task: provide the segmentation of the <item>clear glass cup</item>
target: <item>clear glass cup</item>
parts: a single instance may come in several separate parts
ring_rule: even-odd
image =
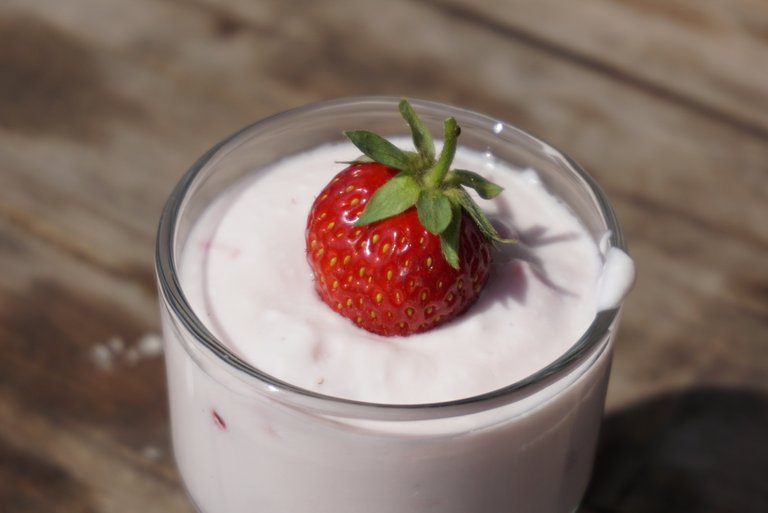
[[[576,510],[589,480],[609,376],[612,337],[618,323],[619,307],[599,312],[589,328],[562,357],[527,378],[487,394],[456,401],[419,405],[387,405],[358,402],[325,396],[288,384],[249,365],[214,337],[189,306],[178,279],[177,265],[193,224],[219,195],[247,176],[288,155],[341,139],[341,130],[360,126],[386,136],[407,135],[395,98],[348,98],[312,105],[273,116],[249,126],[216,145],[193,165],[172,193],[160,221],[156,259],[164,337],[174,453],[184,483],[196,507],[203,513],[513,513],[568,513]],[[601,246],[625,249],[621,230],[608,201],[594,181],[571,159],[539,140],[497,119],[429,101],[411,102],[434,133],[441,133],[442,120],[453,115],[462,127],[461,145],[491,154],[515,167],[534,167],[547,187],[567,204]]]

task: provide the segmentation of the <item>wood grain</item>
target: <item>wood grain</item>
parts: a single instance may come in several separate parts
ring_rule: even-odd
[[[768,17],[763,6],[753,0],[722,1],[672,0],[590,0],[573,3],[544,0],[489,1],[469,4],[456,0],[429,0],[435,5],[453,14],[502,33],[523,43],[580,64],[610,80],[643,90],[665,101],[683,106],[720,122],[764,138],[768,133],[768,98],[765,87],[768,71],[762,64],[768,45]]]
[[[214,0],[35,0],[6,0],[0,8],[0,349],[0,511],[125,512],[189,512],[170,455],[161,358],[136,358],[139,341],[159,332],[152,265],[155,228],[164,200],[185,169],[212,144],[250,121],[287,108],[326,98],[364,94],[422,97],[465,106],[512,122],[563,149],[590,170],[613,199],[638,266],[638,282],[626,306],[609,394],[606,436],[585,511],[728,511],[726,497],[744,513],[766,497],[747,471],[768,468],[764,440],[753,433],[766,419],[748,412],[765,404],[768,385],[768,166],[768,68],[760,66],[768,44],[768,5],[750,0],[671,1],[585,0],[581,2],[410,0],[340,2]],[[741,460],[731,453],[701,461],[701,444],[681,445],[676,435],[718,445],[731,434],[752,457]],[[725,464],[741,466],[745,480],[712,492],[712,476],[722,476]],[[685,483],[676,496],[672,484]]]

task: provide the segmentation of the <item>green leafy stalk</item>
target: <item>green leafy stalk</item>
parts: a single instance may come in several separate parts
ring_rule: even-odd
[[[451,204],[452,216],[451,221],[447,228],[440,234],[441,249],[446,260],[453,268],[458,269],[459,265],[458,245],[462,219],[461,207]]]
[[[442,233],[448,226],[452,219],[453,213],[451,203],[449,199],[442,191],[427,189],[421,191],[416,202],[416,206],[419,219],[423,226],[433,234],[438,235]]]
[[[472,188],[477,192],[482,199],[492,199],[502,192],[503,188],[489,181],[477,173],[472,171],[456,169],[449,172],[445,182],[450,185],[460,185]]]
[[[407,100],[404,99],[399,102],[399,111],[408,124],[411,130],[414,145],[422,159],[425,165],[431,165],[435,159],[435,149],[433,140],[431,134],[426,126],[415,112],[410,104]]]
[[[426,187],[437,188],[442,184],[448,172],[456,152],[458,137],[460,133],[460,129],[455,119],[451,117],[444,122],[444,142],[439,159],[424,175],[424,183]]]
[[[405,170],[411,167],[412,161],[406,153],[387,140],[376,134],[365,130],[358,130],[345,132],[346,137],[359,149],[368,157],[374,161],[399,170]]]
[[[463,212],[467,213],[488,240],[505,244],[516,241],[501,238],[486,215],[467,192],[465,187],[475,190],[482,199],[492,199],[502,192],[502,188],[473,171],[449,169],[456,153],[460,127],[452,116],[444,121],[444,140],[440,155],[436,159],[433,139],[429,131],[405,98],[399,105],[400,113],[409,125],[417,152],[408,152],[401,150],[382,137],[364,130],[349,131],[344,133],[357,148],[361,150],[367,158],[401,171],[374,193],[355,224],[361,226],[391,217],[415,206],[420,221],[427,230],[440,237],[442,252],[448,263],[455,268],[460,268],[458,245]]]
[[[453,202],[461,206],[464,210],[478,226],[482,234],[488,239],[498,243],[507,244],[517,242],[514,240],[501,238],[495,228],[482,210],[464,189],[453,189],[448,192]]]

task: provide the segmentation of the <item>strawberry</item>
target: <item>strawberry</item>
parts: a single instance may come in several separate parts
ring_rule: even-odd
[[[410,127],[417,152],[402,151],[383,138],[367,131],[351,131],[344,134],[367,156],[349,164],[324,187],[311,207],[306,230],[308,260],[314,275],[316,291],[326,304],[364,329],[384,336],[405,335],[426,331],[461,314],[476,300],[488,278],[491,258],[491,242],[513,242],[501,239],[489,221],[464,188],[474,188],[483,199],[493,198],[503,190],[470,170],[450,170],[460,130],[454,118],[444,122],[444,145],[437,158],[432,137],[407,101],[400,102],[400,111]]]

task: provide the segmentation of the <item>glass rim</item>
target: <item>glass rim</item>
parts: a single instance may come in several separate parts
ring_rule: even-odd
[[[188,302],[179,281],[174,248],[178,218],[187,198],[187,194],[198,176],[221,152],[251,132],[270,124],[292,118],[299,118],[306,113],[350,106],[358,103],[361,108],[390,107],[396,110],[400,98],[384,96],[354,96],[316,102],[277,113],[249,124],[219,142],[201,156],[182,177],[172,191],[161,214],[156,240],[155,267],[161,298],[187,331],[225,367],[243,373],[250,379],[254,379],[271,393],[309,401],[317,409],[325,411],[347,411],[338,409],[360,408],[362,417],[369,418],[378,416],[373,412],[388,412],[396,418],[400,413],[407,416],[418,411],[430,412],[430,416],[450,416],[454,412],[474,406],[477,411],[508,403],[527,396],[545,387],[574,369],[599,347],[619,314],[620,305],[614,308],[597,312],[589,327],[564,354],[533,374],[500,388],[488,392],[454,400],[427,403],[395,404],[362,401],[322,394],[289,383],[260,370],[240,357],[214,336],[197,316]],[[408,98],[413,107],[436,110],[453,117],[485,122],[490,128],[499,125],[561,157],[589,190],[608,229],[610,246],[626,251],[626,244],[617,217],[605,194],[593,178],[575,161],[566,154],[534,136],[504,121],[466,109],[432,101]]]

